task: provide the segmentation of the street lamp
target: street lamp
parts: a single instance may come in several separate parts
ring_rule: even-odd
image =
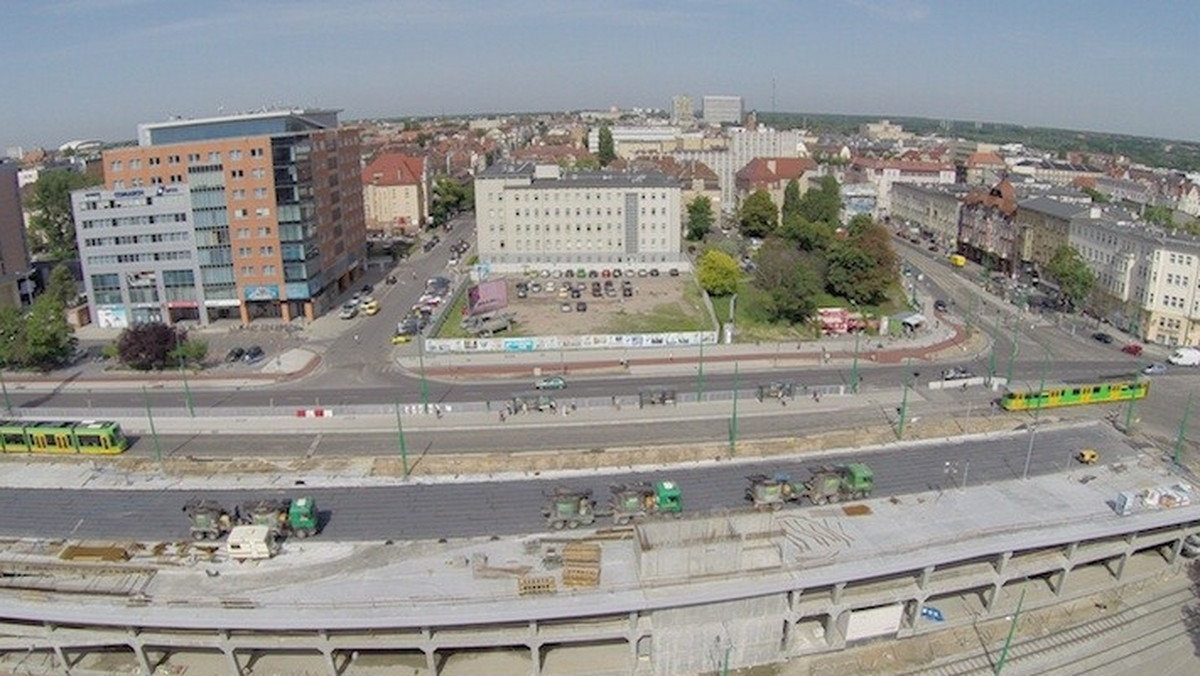
[[[732,459],[736,454],[737,424],[737,414],[739,375],[738,363],[735,361],[734,368],[733,397],[732,414],[729,431],[730,455]]]
[[[394,403],[398,434],[398,445],[401,456],[403,473],[405,480],[409,479],[410,472],[407,455],[406,441],[402,423],[399,401]]]
[[[1022,479],[1027,479],[1031,462],[1038,424],[1040,420],[1040,411],[1044,404],[1046,399],[1045,390],[1045,384],[1050,354],[1049,348],[1045,348],[1042,367],[1041,383],[1037,392],[1037,401],[1035,409],[1035,419],[1033,424],[1030,429],[1030,434],[1027,454],[1024,465]]]
[[[697,380],[697,401],[698,403],[703,400],[704,390],[704,361],[703,338],[701,335],[699,347],[699,356]]]
[[[423,414],[429,414],[429,396],[428,385],[425,372],[424,353],[424,345],[425,339],[422,334],[418,339],[419,355],[420,387],[421,398],[423,406]]]
[[[911,359],[906,360],[905,377],[901,404],[899,412],[900,417],[898,422],[897,433],[898,439],[902,439],[904,431],[907,414],[907,402],[910,385],[910,375],[915,376],[919,375],[910,371]]]

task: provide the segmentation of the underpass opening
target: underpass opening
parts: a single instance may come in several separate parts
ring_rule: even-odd
[[[435,652],[436,675],[441,676],[477,676],[482,673],[491,676],[526,676],[533,672],[532,666],[534,657],[527,646],[513,646],[505,648],[474,648],[440,649]]]
[[[992,585],[978,585],[972,587],[944,593],[930,595],[923,603],[910,606],[911,615],[909,619],[915,632],[931,631],[941,629],[948,623],[955,623],[986,614],[990,595],[993,589]]]
[[[80,672],[86,672],[91,671],[105,673],[137,673],[140,669],[136,654],[128,645],[114,645],[112,646],[96,646],[74,649],[64,649],[64,654],[70,667],[69,671]]]
[[[429,670],[425,654],[420,650],[354,649],[341,649],[333,651],[334,663],[340,671],[340,676],[382,676],[386,674],[401,674],[416,676],[431,676]]]
[[[599,676],[607,674],[619,675],[631,673],[633,666],[629,663],[630,653],[628,642],[624,640],[598,640],[566,643],[543,644],[540,650],[541,667],[540,672],[541,676],[570,676],[583,673]]]

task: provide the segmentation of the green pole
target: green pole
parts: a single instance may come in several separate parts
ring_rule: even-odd
[[[910,360],[907,360],[905,366],[905,372],[903,392],[897,431],[898,439],[902,439],[904,431],[907,414],[907,402],[909,387],[909,374]]]
[[[186,370],[183,362],[181,361],[180,371],[181,373],[185,397],[185,401],[190,417],[195,418],[194,408],[194,404],[186,375]]]
[[[160,441],[157,435],[152,413],[148,392],[143,384],[142,389],[151,433],[155,449],[156,459],[161,468],[162,462],[162,451]]]
[[[1012,387],[1013,372],[1015,363],[1015,358],[1018,351],[1018,332],[1020,324],[1020,317],[1014,317],[1014,322],[1012,340],[1012,348],[1010,354],[1007,371],[1006,386]]]
[[[1023,588],[1015,611],[1013,617],[1007,637],[996,665],[995,673],[999,675],[1004,667],[1012,641],[1014,637],[1025,595],[1025,589]]]
[[[993,323],[992,338],[992,344],[990,352],[988,372],[989,376],[988,383],[991,384],[995,377],[996,361],[996,348],[998,343],[999,333],[998,319],[994,319]]]
[[[738,385],[739,375],[738,363],[735,361],[733,392],[733,398],[732,415],[729,432],[730,450],[730,458],[734,457],[736,453],[737,423]]]
[[[7,415],[12,415],[12,405],[3,374],[3,369],[0,369],[0,388],[3,392],[4,403]]]
[[[851,384],[851,392],[857,394],[859,382],[858,367],[859,349],[861,333],[861,330],[855,332],[855,347],[852,365]]]
[[[697,381],[697,401],[699,402],[703,399],[704,391],[704,361],[703,338],[701,338],[699,349],[699,357]]]
[[[429,396],[428,385],[425,373],[424,356],[424,336],[420,336],[418,341],[419,353],[420,389],[424,415],[429,413]]]
[[[1125,433],[1128,435],[1132,433],[1132,427],[1134,408],[1136,402],[1136,398],[1131,397],[1128,403],[1124,421]],[[1134,381],[1135,389],[1140,381],[1140,373],[1135,373]]]
[[[1179,466],[1181,452],[1187,428],[1188,420],[1193,401],[1194,392],[1189,394],[1185,407],[1173,453],[1173,463]]]
[[[398,434],[398,446],[401,455],[404,479],[408,480],[410,472],[407,455],[406,441],[404,431],[402,425],[402,421],[399,402],[394,403]]]

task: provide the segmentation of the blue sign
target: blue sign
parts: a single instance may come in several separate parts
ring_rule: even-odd
[[[255,301],[278,300],[280,296],[278,285],[255,285],[253,286],[248,286],[243,289],[245,299],[251,301]]]
[[[940,622],[944,621],[944,617],[941,611],[931,606],[924,606],[921,611],[921,615],[926,618],[935,621]]]
[[[533,351],[535,348],[535,344],[533,339],[506,339],[503,343],[503,349],[507,351]]]

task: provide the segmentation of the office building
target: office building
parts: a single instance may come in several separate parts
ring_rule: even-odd
[[[681,247],[680,186],[678,181],[659,172],[612,173],[602,172],[564,172],[558,165],[497,164],[476,176],[475,187],[478,246],[480,262],[497,270],[518,270],[531,267],[576,267],[595,268],[616,265],[635,267],[656,263],[669,263],[676,267],[682,262]]]
[[[743,119],[744,111],[743,97],[735,96],[703,96],[702,101],[702,117],[705,123],[718,125],[723,124],[741,125]]]
[[[235,318],[245,325],[258,318],[312,319],[337,305],[338,297],[361,273],[365,259],[365,235],[358,130],[337,127],[337,110],[283,110],[196,120],[181,120],[139,125],[137,146],[108,150],[103,155],[106,189],[77,191],[73,196],[81,261],[94,322],[116,326],[145,321],[197,321],[204,324],[219,318]]]
[[[672,98],[671,119],[671,124],[682,127],[691,127],[695,125],[694,103],[692,97],[687,95],[677,95]]]

